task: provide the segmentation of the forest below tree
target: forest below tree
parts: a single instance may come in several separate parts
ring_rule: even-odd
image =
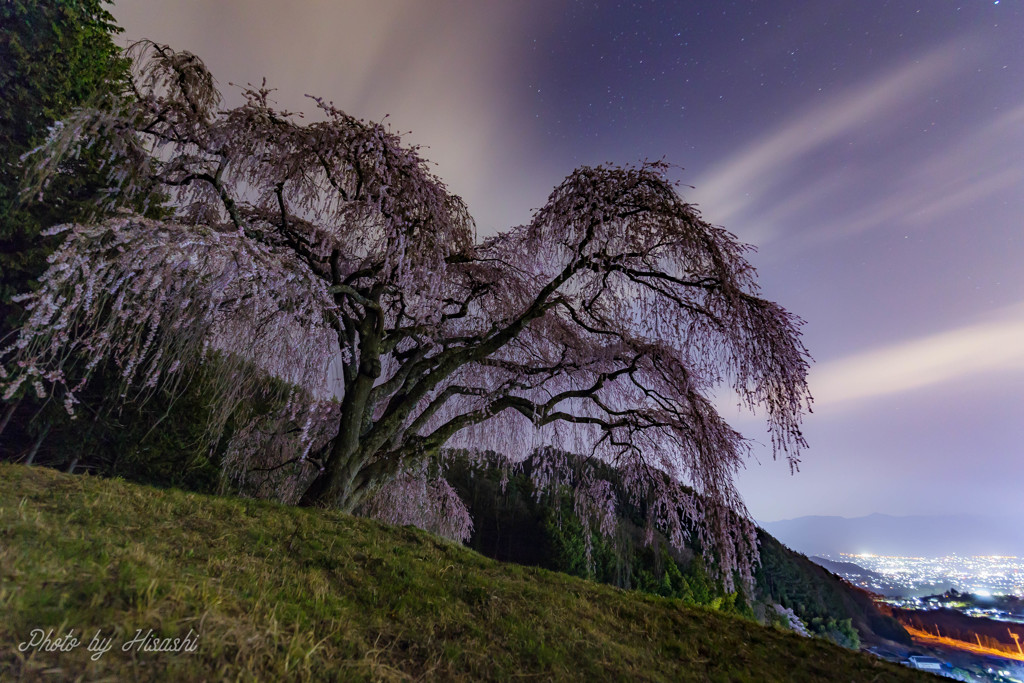
[[[620,509],[616,533],[611,537],[588,531],[575,512],[571,494],[539,491],[531,482],[531,464],[511,475],[503,471],[500,459],[478,467],[457,459],[448,476],[473,513],[474,527],[468,546],[492,558],[551,569],[627,589],[679,599],[686,604],[702,605],[765,623],[783,623],[771,606],[776,603],[793,610],[808,626],[809,631],[844,646],[854,648],[889,641],[909,646],[911,638],[895,619],[880,612],[871,595],[784,546],[762,530],[758,530],[760,560],[752,590],[727,592],[706,570],[703,552],[714,552],[695,544],[679,552],[658,533],[650,544],[645,537],[645,510],[638,508]]]

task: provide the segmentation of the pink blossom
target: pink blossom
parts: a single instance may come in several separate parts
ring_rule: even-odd
[[[37,291],[23,296],[29,315],[14,343],[0,354],[7,371],[0,384],[6,399],[26,380],[48,382],[71,410],[77,389],[102,361],[120,368],[126,400],[181,368],[196,367],[216,354],[225,377],[209,432],[214,439],[271,376],[295,387],[273,424],[247,424],[233,436],[227,476],[285,500],[359,510],[399,523],[418,523],[457,539],[470,533],[465,508],[437,472],[444,448],[500,452],[516,462],[538,453],[573,452],[620,469],[630,496],[648,498],[653,522],[681,546],[687,521],[699,521],[703,541],[717,543],[726,582],[735,566],[749,579],[752,527],[732,480],[747,456],[747,442],[718,415],[709,397],[725,384],[745,407],[765,409],[774,449],[795,467],[804,442],[799,425],[811,402],[806,383],[809,357],[800,340],[800,320],[759,294],[746,246],[725,230],[709,223],[675,191],[665,163],[581,168],[567,176],[529,223],[480,240],[463,201],[450,193],[416,149],[382,124],[361,121],[314,97],[320,120],[308,124],[272,106],[266,86],[244,88],[242,105],[222,110],[213,78],[196,56],[151,43],[136,45],[136,97],[73,114],[33,156],[40,191],[66,154],[99,139],[109,157],[110,204],[127,206],[157,189],[169,196],[173,216],[161,222],[124,214],[99,225],[59,226],[65,237]],[[577,511],[605,533],[613,528],[615,502],[607,482],[585,477],[575,482]],[[553,459],[541,478],[546,485],[566,477],[565,468]]]

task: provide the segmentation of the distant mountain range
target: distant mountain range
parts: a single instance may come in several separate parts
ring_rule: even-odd
[[[1024,556],[1024,520],[961,515],[933,516],[896,516],[873,514],[865,517],[811,516],[760,524],[764,529],[791,548],[809,556],[869,553],[884,555],[923,556],[929,557],[955,554],[966,555],[1005,555]]]
[[[863,567],[857,564],[849,562],[833,560],[816,556],[809,556],[810,560],[828,570],[845,578],[858,577],[871,580],[880,581],[886,579],[883,575]]]

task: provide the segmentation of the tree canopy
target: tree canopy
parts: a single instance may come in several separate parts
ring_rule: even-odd
[[[34,157],[39,191],[58,172],[60,161],[99,139],[110,166],[107,208],[134,206],[155,191],[169,195],[172,217],[153,221],[128,212],[97,224],[70,224],[38,291],[24,299],[30,316],[4,357],[3,393],[8,398],[25,382],[74,410],[76,393],[101,362],[119,367],[126,401],[216,354],[226,375],[220,402],[228,412],[245,402],[267,374],[296,387],[289,397],[289,419],[303,426],[295,456],[280,464],[300,502],[352,509],[439,503],[454,523],[465,510],[435,478],[445,448],[501,452],[516,462],[536,453],[551,454],[539,479],[557,481],[564,472],[558,453],[572,452],[617,467],[631,492],[675,543],[683,544],[684,520],[699,520],[725,568],[741,564],[754,539],[732,479],[746,456],[746,440],[718,414],[710,397],[724,382],[747,407],[764,409],[776,451],[795,464],[803,441],[799,426],[810,400],[806,382],[809,358],[800,340],[800,320],[760,295],[745,247],[680,197],[663,162],[579,168],[565,179],[527,224],[480,239],[465,205],[430,170],[419,152],[382,124],[359,120],[318,98],[313,122],[276,108],[266,86],[246,87],[242,105],[224,110],[213,78],[196,56],[151,43],[135,46],[134,95],[80,111],[63,122]],[[606,480],[585,474],[576,481],[582,507],[599,512],[614,504]]]

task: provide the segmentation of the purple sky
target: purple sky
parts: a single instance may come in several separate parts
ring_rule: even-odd
[[[810,376],[816,411],[805,423],[810,446],[795,477],[762,446],[739,484],[753,515],[764,521],[810,514],[926,514],[974,512],[1005,516],[1011,529],[1024,526],[1024,7],[1019,0],[624,2],[370,0],[277,2],[250,0],[122,0],[112,9],[129,40],[150,38],[201,56],[232,99],[231,83],[268,81],[284,108],[312,111],[303,94],[321,95],[355,116],[388,121],[425,150],[453,191],[466,199],[483,235],[526,220],[559,181],[577,165],[661,158],[683,166],[684,197],[697,203],[707,218],[759,247],[754,257],[766,295],[806,319],[806,343],[817,361]],[[758,420],[725,411],[749,437],[766,442]]]

